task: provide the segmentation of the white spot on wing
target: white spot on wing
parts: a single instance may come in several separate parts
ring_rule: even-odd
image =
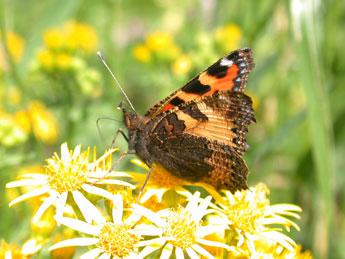
[[[220,65],[223,66],[229,67],[233,65],[233,62],[232,61],[225,58],[224,58],[222,59],[221,60]]]

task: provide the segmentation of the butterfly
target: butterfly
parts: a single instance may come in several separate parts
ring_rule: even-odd
[[[175,176],[191,182],[204,182],[219,190],[227,189],[233,192],[247,188],[247,176],[249,171],[245,162],[242,157],[248,147],[246,140],[248,125],[255,122],[251,98],[243,93],[247,83],[248,74],[254,67],[251,50],[248,46],[231,52],[200,73],[182,87],[155,105],[143,116],[138,115],[135,111],[122,108],[125,125],[128,131],[128,136],[122,132],[128,142],[128,153],[137,155],[150,169],[149,176],[154,165],[159,165]]]

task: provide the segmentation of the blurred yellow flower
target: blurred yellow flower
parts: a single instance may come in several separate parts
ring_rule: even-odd
[[[172,64],[172,72],[175,74],[180,75],[188,73],[190,71],[192,64],[192,62],[189,56],[184,55],[180,57]]]
[[[15,61],[17,62],[20,61],[23,55],[24,49],[24,40],[18,35],[13,32],[8,32],[6,35],[6,43],[10,53]]]
[[[145,45],[141,44],[136,46],[135,46],[133,50],[133,55],[138,61],[145,62],[149,62],[151,59],[151,54],[150,49]]]
[[[67,69],[71,67],[72,61],[71,56],[69,54],[65,53],[59,53],[58,55],[57,53],[56,59],[56,63],[59,68],[63,69]]]
[[[38,101],[34,101],[30,103],[29,108],[29,113],[32,123],[32,129],[34,134],[37,139],[41,141],[46,143],[51,144],[55,143],[57,141],[58,135],[57,123],[53,115],[44,105],[44,104]]]
[[[23,254],[20,248],[18,248],[16,244],[7,244],[7,242],[3,239],[1,240],[0,253],[0,258],[4,258],[5,259],[9,258],[20,259],[24,259],[29,258]]]
[[[229,24],[225,26],[215,29],[214,34],[215,39],[217,43],[227,51],[229,51],[238,48],[239,42],[242,36],[242,32],[241,28],[234,24]]]
[[[1,111],[0,116],[0,144],[6,147],[11,147],[22,143],[27,140],[28,135],[16,124],[14,116],[11,114],[6,113]]]
[[[147,47],[153,51],[161,51],[165,49],[168,49],[173,43],[173,39],[171,34],[164,32],[153,32],[148,35],[146,39],[146,43]]]
[[[96,49],[98,41],[98,37],[95,31],[91,26],[84,24],[73,21],[69,22],[65,25],[64,30],[66,34],[66,47],[70,49],[73,49],[80,48],[87,53],[91,53],[92,52]]]
[[[19,110],[14,114],[14,118],[16,123],[22,130],[28,134],[30,132],[31,128],[31,122],[30,117],[27,111],[23,110]]]
[[[43,37],[44,42],[47,47],[51,49],[56,49],[62,47],[64,44],[64,37],[63,33],[60,29],[54,28],[53,28],[44,32]]]
[[[43,67],[50,69],[54,64],[55,60],[54,54],[50,51],[46,49],[42,50],[38,53],[38,57],[39,61]]]

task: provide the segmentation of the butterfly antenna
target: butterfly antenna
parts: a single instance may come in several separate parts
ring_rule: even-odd
[[[97,54],[98,56],[105,66],[110,73],[113,78],[120,89],[125,97],[130,106],[133,111],[135,111],[134,107],[133,106],[125,92],[121,86],[117,79],[114,75],[112,71],[110,69],[102,55],[100,51],[98,51]]]

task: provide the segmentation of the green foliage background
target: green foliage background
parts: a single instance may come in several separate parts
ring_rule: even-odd
[[[1,76],[3,88],[16,84],[24,92],[30,92],[34,87],[29,75],[30,62],[34,59],[38,48],[42,45],[42,34],[47,29],[60,26],[70,20],[86,23],[94,28],[99,37],[99,48],[137,109],[142,115],[152,105],[182,85],[193,75],[174,77],[168,67],[159,63],[149,66],[143,64],[134,58],[132,52],[135,45],[143,42],[146,35],[153,31],[166,31],[163,17],[168,12],[173,12],[183,21],[183,25],[174,33],[175,40],[182,49],[191,53],[193,61],[201,61],[191,69],[194,73],[212,63],[206,63],[207,49],[198,53],[196,36],[202,31],[211,35],[215,28],[231,23],[236,24],[242,31],[240,47],[251,46],[256,66],[249,77],[247,90],[258,104],[255,111],[257,123],[249,127],[248,142],[252,148],[244,156],[250,169],[249,185],[264,181],[270,189],[272,203],[294,203],[303,208],[300,232],[292,231],[290,236],[305,249],[310,249],[316,258],[345,258],[344,246],[345,242],[345,192],[343,187],[345,183],[345,92],[344,88],[345,72],[345,53],[343,45],[345,41],[345,2],[340,0],[317,1],[309,0],[278,1],[274,0],[258,1],[213,0],[209,1],[153,0],[142,1],[126,0],[93,1],[89,0],[52,0],[43,1],[0,0],[1,31],[14,31],[23,37],[26,45],[23,60],[18,64],[14,64],[9,73]],[[84,147],[96,145],[101,152],[109,145],[116,130],[124,124],[103,119],[99,124],[106,141],[101,140],[95,121],[102,116],[121,119],[122,114],[115,109],[124,98],[95,53],[86,62],[102,73],[103,94],[98,98],[77,103],[53,100],[57,90],[49,89],[49,84],[44,85],[50,96],[44,95],[37,91],[25,98],[40,99],[56,114],[60,128],[60,137],[57,145],[45,145],[32,139],[20,146],[9,148],[0,146],[1,210],[0,236],[10,242],[21,243],[27,239],[30,218],[29,209],[24,206],[16,216],[8,207],[5,191],[5,183],[14,179],[17,170],[23,166],[35,162],[44,163],[59,147],[62,142],[68,141],[70,148],[82,143]],[[118,145],[125,151],[126,143],[121,140]],[[124,162],[118,167],[128,169],[129,164]]]

